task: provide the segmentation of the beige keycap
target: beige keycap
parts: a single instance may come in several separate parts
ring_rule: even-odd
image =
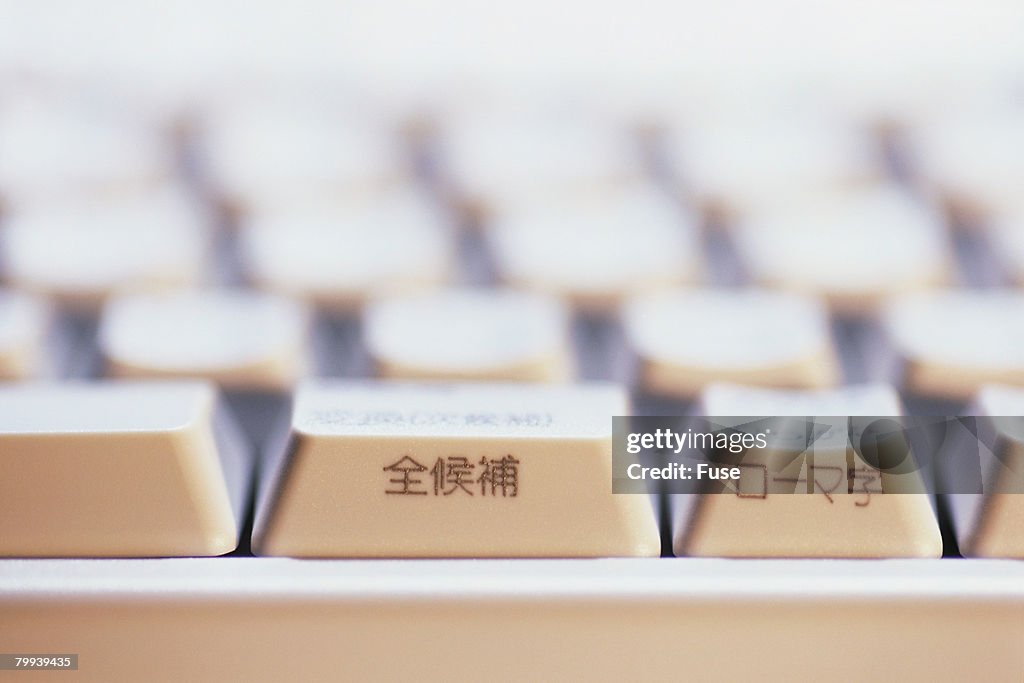
[[[226,387],[241,389],[285,389],[309,369],[309,313],[303,305],[287,298],[238,290],[196,290],[168,294],[126,295],[113,298],[104,309],[99,331],[99,347],[105,358],[109,375],[115,377],[198,377],[213,380]]]
[[[0,149],[5,150],[0,160],[0,188],[6,201],[13,204],[45,202],[93,196],[116,197],[119,193],[131,192],[166,181],[174,172],[174,155],[170,139],[151,121],[133,111],[129,102],[92,100],[68,92],[47,97],[27,95],[10,97],[0,112]]]
[[[47,370],[46,345],[51,323],[51,313],[46,305],[35,297],[7,290],[0,289],[0,380],[23,379],[38,376]]]
[[[616,386],[603,384],[550,387],[517,384],[437,385],[303,383],[296,392],[290,434],[273,452],[261,490],[254,536],[256,554],[307,557],[517,557],[657,556],[661,548],[651,501],[644,495],[613,495],[611,489],[612,416],[627,413],[626,394]]]
[[[577,307],[592,311],[612,311],[627,295],[693,282],[699,278],[699,249],[695,219],[666,196],[649,187],[637,186],[590,198],[576,198],[497,213],[489,231],[499,276],[510,285],[558,295]]]
[[[762,284],[825,297],[832,307],[843,312],[860,312],[873,310],[884,296],[942,284],[950,280],[954,268],[940,213],[894,188],[878,187],[867,190],[811,199],[753,215],[741,222],[735,232],[735,242],[741,256],[755,279]]]
[[[939,116],[911,131],[910,142],[920,179],[926,188],[942,195],[956,212],[969,219],[983,218],[1020,204],[1021,184],[1024,177],[1024,158],[1020,152],[1024,147],[1024,121],[1020,112],[1009,107],[980,106],[974,109],[955,111]]]
[[[175,191],[134,194],[111,201],[98,199],[50,204],[33,204],[14,209],[6,226],[4,245],[8,280],[20,288],[51,296],[68,305],[94,308],[115,291],[130,289],[167,289],[196,283],[205,278],[209,249],[204,234],[204,215]]]
[[[983,385],[989,383],[1024,385],[1024,296],[1009,290],[945,290],[904,296],[893,300],[885,308],[884,323],[891,342],[902,361],[902,379],[907,389],[925,396],[966,400]]]
[[[974,450],[959,452],[942,463],[948,468],[960,468],[960,471],[946,472],[949,490],[948,500],[961,554],[970,557],[1024,558],[1024,434],[1024,389],[1001,385],[985,385],[977,394],[971,414],[977,415],[978,442],[972,443]],[[957,478],[970,473],[966,468],[980,466],[982,488],[980,493],[973,493]]]
[[[916,467],[880,470],[850,445],[859,434],[848,435],[847,415],[898,416],[901,411],[897,393],[887,385],[863,385],[827,391],[784,391],[732,386],[711,386],[704,392],[700,411],[717,424],[741,424],[760,416],[795,416],[796,423],[776,419],[763,428],[751,425],[750,430],[764,433],[769,447],[749,449],[736,460],[742,477],[719,486],[709,481],[704,493],[677,493],[669,496],[673,517],[674,550],[677,555],[742,557],[937,557],[942,555],[942,540],[930,497]],[[808,445],[806,418],[824,431]],[[718,416],[746,416],[732,421]]]
[[[86,557],[218,555],[236,548],[250,472],[244,441],[228,415],[220,408],[215,388],[203,382],[154,382],[150,383],[34,384],[0,386],[0,543],[0,556],[75,556]]]
[[[763,118],[726,116],[709,121],[698,121],[669,138],[668,155],[677,170],[683,187],[699,206],[732,218],[744,216],[766,206],[775,206],[812,196],[819,192],[854,187],[866,181],[878,180],[884,176],[881,159],[868,136],[840,118],[801,112],[767,113]]]
[[[442,171],[450,192],[461,206],[472,213],[488,215],[494,211],[557,200],[569,194],[593,198],[643,175],[638,152],[633,146],[627,130],[619,128],[598,116],[541,107],[536,110],[513,108],[469,112],[453,115],[442,133]]]
[[[398,133],[368,114],[360,115],[325,98],[285,98],[242,96],[235,101],[216,104],[207,114],[202,136],[202,155],[206,175],[214,192],[232,207],[257,212],[261,209],[321,202],[328,198],[358,197],[392,185],[410,177],[411,173]]]
[[[678,290],[638,297],[628,302],[623,315],[627,337],[638,363],[638,379],[642,387],[652,393],[691,398],[710,382],[729,381],[769,386],[799,388],[825,388],[838,382],[839,373],[824,309],[817,301],[799,295],[763,290]]]
[[[240,250],[250,279],[259,286],[305,299],[327,309],[349,311],[358,308],[371,296],[433,287],[449,279],[455,270],[455,257],[449,224],[438,208],[421,196],[408,192],[382,193],[371,200],[300,207],[261,212],[247,221],[239,236]]]
[[[42,671],[11,675],[12,680],[201,681],[223,678],[258,683],[285,681],[358,680],[476,681],[482,676],[517,681],[568,677],[596,681],[670,681],[693,676],[708,683],[750,680],[779,683],[827,671],[829,680],[844,683],[868,680],[939,681],[953,680],[1018,681],[1024,674],[1019,644],[1024,638],[1024,564],[998,561],[892,560],[886,562],[692,559],[342,561],[230,558],[143,560],[11,560],[0,562],[0,612],[4,617],[6,650],[24,653],[77,652],[78,671]],[[907,648],[907,633],[928,647]],[[625,626],[629,628],[628,643],[616,647]],[[423,633],[444,634],[443,644]]]
[[[548,297],[506,290],[451,289],[423,295],[382,299],[369,304],[364,315],[364,334],[366,346],[380,376],[390,378],[419,379],[539,381],[543,382],[566,381],[574,375],[570,347],[568,314],[562,305]]]

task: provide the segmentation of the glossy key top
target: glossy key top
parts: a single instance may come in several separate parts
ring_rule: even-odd
[[[833,309],[846,313],[872,311],[887,295],[944,284],[952,279],[953,267],[951,251],[944,232],[943,218],[935,208],[894,188],[881,186],[867,190],[819,196],[754,214],[739,222],[735,231],[736,244],[753,277],[762,284],[824,297]]]
[[[594,197],[567,199],[497,213],[490,224],[488,232],[500,278],[510,285],[558,295],[577,307],[589,311],[612,312],[628,295],[691,283],[698,279],[700,268],[697,224],[695,218],[668,197],[653,188],[638,184],[632,187]]]
[[[641,386],[652,393],[686,398],[694,396],[706,384],[717,381],[727,381],[768,386],[799,388],[824,388],[838,382],[838,369],[828,329],[826,311],[817,301],[808,297],[764,290],[699,290],[675,290],[637,297],[629,302],[624,312],[624,323],[629,341],[638,362],[638,373]]]
[[[478,215],[509,208],[541,203],[567,196],[596,197],[644,175],[637,150],[633,148],[627,131],[618,129],[602,116],[575,114],[545,105],[520,109],[512,107],[503,112],[485,108],[460,113],[451,117],[441,135],[441,172],[447,190],[458,205]]]
[[[356,197],[377,191],[408,176],[410,172],[398,132],[363,112],[357,114],[349,107],[339,104],[328,96],[318,96],[307,92],[294,96],[244,94],[213,103],[205,113],[199,147],[204,175],[215,195],[232,208],[249,211],[320,201],[326,198]]]
[[[645,495],[613,495],[611,487],[612,417],[628,410],[624,391],[612,385],[549,387],[526,385],[428,385],[304,383],[297,390],[289,433],[271,454],[262,485],[254,535],[255,554],[305,557],[567,557],[657,555],[661,545],[651,504]]]
[[[205,215],[201,208],[173,187],[157,191],[131,194],[114,200],[95,199],[15,205],[5,226],[3,250],[7,268],[6,277],[16,287],[53,297],[64,304],[92,311],[113,293],[126,290],[163,290],[200,283],[207,277],[206,265],[211,256],[210,246],[204,233]]]
[[[116,296],[104,309],[99,332],[99,345],[106,362],[107,374],[114,377],[201,377],[231,388],[276,390],[285,388],[308,372],[310,364],[309,313],[305,306],[286,297],[239,290],[197,290],[165,294]]]
[[[370,297],[390,293],[411,291],[434,286],[451,279],[456,265],[447,222],[436,205],[419,194],[404,191],[382,193],[368,200],[293,206],[262,211],[244,221],[239,236],[239,249],[245,272],[251,282],[262,288],[303,298],[321,308],[345,312],[358,309]]]
[[[985,383],[1024,385],[1024,296],[1013,290],[939,290],[927,293],[910,294],[894,298],[885,307],[884,323],[891,343],[902,362],[902,382],[908,390],[924,396],[964,400],[970,398]]]
[[[730,219],[744,216],[766,206],[780,205],[813,196],[823,191],[837,191],[882,177],[880,158],[867,135],[839,118],[803,111],[785,111],[765,115],[733,114],[706,121],[694,121],[687,131],[685,126],[669,139],[668,152],[679,174],[682,185],[698,205]]]
[[[251,467],[243,439],[229,415],[220,407],[214,387],[202,382],[155,382],[151,383],[37,384],[0,386],[0,555],[11,557],[209,556],[231,552],[237,545]]]
[[[566,381],[573,376],[567,312],[559,302],[544,296],[506,290],[483,290],[451,289],[428,294],[378,300],[368,306],[364,314],[365,343],[380,376],[388,378],[417,379],[542,381]]]

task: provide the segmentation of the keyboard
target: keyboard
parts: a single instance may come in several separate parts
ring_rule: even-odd
[[[631,23],[620,64],[606,64],[609,36],[585,16],[577,39],[546,9],[512,8],[494,46],[470,45],[454,19],[491,26],[468,7],[428,16],[399,2],[407,52],[368,39],[389,12],[354,3],[344,20],[313,1],[309,12],[348,37],[338,45],[262,12],[184,2],[160,21],[119,8],[134,40],[114,38],[102,17],[23,7],[0,23],[0,680],[165,681],[621,680],[1023,680],[1024,660],[1024,124],[1019,50],[938,41],[864,7],[860,19],[907,41],[894,53],[802,35],[821,54],[820,73],[774,39],[802,34],[748,3],[750,53],[765,55],[763,80],[686,24],[704,72],[674,71],[675,59]],[[521,22],[536,27],[535,53],[506,44]],[[976,28],[977,12],[947,10],[934,23]],[[736,22],[688,3],[685,10],[710,27]],[[280,50],[246,41],[262,31],[280,38]],[[221,47],[183,48],[194,30]],[[450,59],[478,53],[461,79]],[[60,37],[76,63],[44,48]],[[580,74],[566,49],[598,73]],[[725,438],[709,448],[683,439]]]

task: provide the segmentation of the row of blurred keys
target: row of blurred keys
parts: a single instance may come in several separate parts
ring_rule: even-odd
[[[926,200],[948,204],[968,214],[1020,219],[1024,106],[1010,96],[958,103],[903,115],[853,113],[822,98],[751,99],[705,107],[699,112],[624,113],[612,104],[524,93],[517,97],[457,97],[445,106],[425,105],[419,110],[396,112],[378,103],[333,92],[229,90],[172,110],[99,89],[20,84],[0,91],[0,189],[13,206],[106,195],[111,198],[187,176],[218,202],[249,213],[311,206],[317,210],[413,182],[424,171],[443,198],[460,207],[498,213],[567,197],[592,198],[607,190],[660,175],[696,209],[716,209],[741,222],[763,212],[890,181],[895,175]]]
[[[394,378],[562,382],[577,379],[612,379],[635,383],[654,394],[690,398],[711,381],[729,381],[769,387],[826,388],[843,383],[843,371],[825,307],[810,297],[760,289],[672,289],[629,299],[620,320],[591,331],[611,346],[608,367],[582,372],[574,343],[575,326],[566,306],[554,298],[522,291],[457,288],[377,299],[366,305],[351,348],[344,348],[303,303],[287,297],[236,289],[120,294],[107,301],[99,321],[97,344],[108,374],[117,377],[205,377],[237,389],[281,389],[308,375],[380,376]],[[891,300],[885,307],[875,343],[858,351],[875,359],[875,376],[852,378],[897,381],[914,394],[961,400],[988,382],[1024,385],[1024,294],[1001,290],[946,290],[907,295]],[[50,327],[46,307],[27,295],[0,292],[0,375],[6,378],[69,375],[60,365],[61,352],[70,344],[65,326]],[[360,370],[331,372],[324,357],[337,363],[344,354],[353,369],[363,354],[371,361]]]
[[[322,374],[308,355],[311,312],[363,316],[363,343],[383,376],[553,380],[574,378],[568,331],[571,312],[620,315],[641,384],[657,393],[688,396],[715,378],[783,386],[828,386],[840,381],[826,313],[868,315],[889,339],[888,347],[904,360],[907,386],[926,394],[963,397],[988,380],[1019,382],[1020,295],[1011,290],[948,290],[1001,267],[1024,273],[1024,231],[1015,220],[1015,184],[1023,180],[1020,123],[1009,104],[997,117],[946,116],[902,135],[918,162],[908,183],[885,158],[891,135],[806,110],[722,117],[648,137],[598,115],[573,111],[469,110],[438,118],[436,127],[410,128],[331,101],[245,99],[212,105],[173,130],[158,115],[106,101],[39,93],[0,101],[0,190],[7,204],[0,228],[0,274],[14,291],[0,297],[0,373],[11,378],[49,373],[39,340],[48,335],[48,298],[61,310],[102,311],[98,343],[112,374],[209,376],[238,386],[285,386],[306,373]],[[965,273],[948,224],[950,207],[959,227],[981,218],[992,246],[978,273]],[[707,241],[715,226],[725,229],[743,273],[723,279]],[[483,235],[472,262],[491,271],[475,277],[458,251],[473,226]],[[436,289],[439,285],[498,284],[519,291]],[[745,284],[772,289],[702,289],[719,284]],[[244,282],[268,293],[237,291]]]

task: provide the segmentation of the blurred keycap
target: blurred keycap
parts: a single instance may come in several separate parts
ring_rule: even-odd
[[[496,268],[501,279],[509,285],[558,295],[577,307],[589,311],[613,311],[628,295],[695,282],[700,276],[700,247],[695,219],[685,209],[651,187],[641,185],[607,193],[597,197],[579,198],[498,212],[489,226],[488,235],[495,252]]]
[[[919,180],[925,188],[941,195],[960,218],[969,222],[1020,204],[1021,187],[1024,182],[1024,109],[1007,105],[1001,108],[993,106],[963,107],[938,114],[909,133],[909,144]]]
[[[260,390],[285,390],[310,371],[310,316],[306,306],[285,297],[235,290],[193,290],[169,294],[133,294],[114,297],[103,310],[99,332],[99,345],[107,365],[107,374],[114,377],[196,377],[209,379],[229,388]]]
[[[639,297],[629,301],[624,311],[624,324],[630,345],[639,363],[638,384],[651,393],[687,398],[693,397],[709,382],[726,381],[766,386],[800,388],[825,388],[839,382],[839,373],[824,307],[816,300],[799,295],[763,290],[673,290]]]
[[[134,110],[134,101],[112,100],[66,91],[41,96],[15,91],[0,104],[0,195],[10,204],[62,201],[99,196],[115,198],[126,192],[134,192],[166,182],[176,174],[176,158],[170,131],[161,128],[160,123]]]
[[[339,103],[330,98],[273,96],[240,96],[236,99],[216,102],[205,112],[199,146],[200,165],[213,193],[231,208],[248,212],[320,202],[327,198],[361,197],[408,180],[412,169],[400,136],[387,120]]]
[[[1024,295],[1012,290],[944,290],[900,296],[888,303],[885,309],[884,324],[893,347],[902,361],[902,383],[907,390],[926,396],[965,400],[989,382],[1024,386]]]
[[[134,193],[116,200],[97,198],[67,203],[36,203],[13,210],[6,224],[3,243],[7,279],[13,286],[53,297],[69,305],[88,309],[97,307],[105,298],[117,291],[167,289],[196,284],[209,278],[210,247],[205,231],[206,217],[202,209],[175,189],[163,189],[155,192]]]
[[[644,173],[638,149],[627,131],[601,116],[560,108],[513,106],[507,109],[479,108],[452,115],[443,125],[440,135],[440,166],[447,192],[461,208],[478,218],[500,210],[537,204],[571,195],[594,197],[642,177]]]
[[[368,200],[341,204],[315,204],[262,212],[246,221],[239,236],[239,247],[244,270],[251,281],[258,286],[305,299],[321,307],[337,311],[354,311],[372,296],[430,288],[454,278],[456,263],[449,222],[443,212],[426,198],[412,192],[385,193]]]
[[[777,286],[823,297],[836,309],[845,312],[868,311],[876,307],[884,296],[943,284],[951,279],[953,260],[941,213],[891,186],[836,195],[820,194],[802,201],[752,214],[738,223],[735,238],[740,255],[756,280],[765,285]]]
[[[574,375],[569,339],[567,311],[557,301],[544,296],[504,290],[479,290],[463,289],[373,301],[364,314],[365,344],[380,376],[389,378],[466,380],[567,381]]]
[[[683,189],[699,207],[728,220],[768,207],[805,199],[823,191],[835,191],[882,179],[885,173],[880,151],[867,133],[841,118],[815,112],[762,111],[756,109],[747,112],[691,122],[689,128],[684,121],[669,139],[667,154]]]

